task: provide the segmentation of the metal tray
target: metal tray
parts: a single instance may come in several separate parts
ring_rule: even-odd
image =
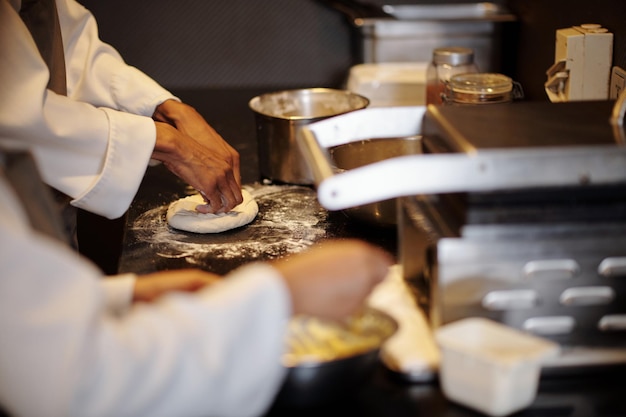
[[[450,4],[390,5],[382,7],[391,17],[359,18],[352,20],[352,24],[360,36],[362,61],[366,63],[395,62],[429,62],[432,57],[432,50],[438,47],[453,46],[471,47],[475,52],[475,61],[482,72],[497,72],[499,65],[497,61],[501,44],[499,33],[501,23],[515,21],[516,17],[505,8],[494,3],[484,2],[477,3]]]

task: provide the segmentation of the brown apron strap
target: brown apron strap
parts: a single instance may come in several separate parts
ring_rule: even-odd
[[[42,181],[34,160],[29,152],[23,151],[0,152],[0,172],[12,187],[19,199],[33,229],[68,244],[67,238],[60,221],[59,212],[48,187]]]
[[[40,54],[48,66],[50,74],[48,88],[58,94],[67,95],[65,59],[61,31],[55,0],[23,0],[19,14],[25,24],[28,28],[38,47]]]
[[[67,95],[66,73],[64,51],[61,30],[55,0],[22,0],[20,16],[29,30],[39,50],[40,54],[48,66],[50,77],[47,88],[61,95]],[[59,208],[71,246],[78,249],[77,234],[77,209],[70,205],[71,198],[55,189],[51,189],[56,204]]]

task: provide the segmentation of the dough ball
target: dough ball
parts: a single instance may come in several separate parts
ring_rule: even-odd
[[[256,201],[247,190],[242,190],[243,202],[227,213],[218,214],[204,213],[197,212],[195,207],[206,203],[201,195],[197,194],[180,199],[170,204],[166,216],[168,224],[172,227],[180,230],[197,233],[218,233],[243,226],[253,221],[258,213],[258,206]]]

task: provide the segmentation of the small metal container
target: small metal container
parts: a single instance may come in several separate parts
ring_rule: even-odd
[[[397,138],[387,138],[371,139],[352,142],[336,146],[328,149],[337,171],[341,172],[357,168],[387,159],[408,155],[422,154],[422,139],[420,135]],[[397,222],[396,199],[389,199],[346,209],[345,213],[351,218],[377,226],[388,227],[395,227]]]
[[[300,153],[297,142],[297,137],[301,135],[302,127],[319,120],[367,107],[370,103],[367,98],[348,91],[322,88],[287,90],[260,95],[250,100],[249,107],[255,114],[258,143],[259,168],[262,179],[267,179],[274,182],[292,184],[309,185],[313,183],[313,176],[305,160]]]

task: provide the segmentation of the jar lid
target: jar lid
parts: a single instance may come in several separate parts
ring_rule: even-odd
[[[469,94],[500,94],[510,92],[513,87],[512,79],[502,74],[494,73],[466,73],[452,76],[449,83],[449,88],[454,92]]]
[[[473,49],[464,47],[443,47],[441,48],[437,48],[433,50],[433,62],[436,64],[446,64],[454,66],[460,65],[464,65],[473,63],[474,55]]]

